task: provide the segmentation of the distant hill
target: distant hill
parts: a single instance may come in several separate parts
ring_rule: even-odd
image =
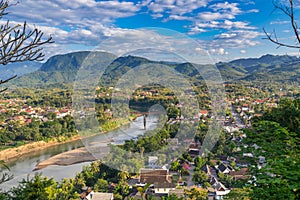
[[[11,77],[15,75],[21,76],[35,71],[39,69],[42,65],[42,63],[36,62],[26,61],[24,62],[20,62],[12,63],[5,65],[0,65],[0,79],[4,80]]]
[[[217,63],[217,66],[221,72],[221,73],[226,81],[244,80],[245,81],[255,81],[266,82],[270,81],[283,82],[293,82],[298,79],[299,79],[300,75],[300,58],[294,56],[282,55],[283,56],[276,55],[276,56],[267,54],[259,58],[240,59],[236,60],[226,63]]]
[[[224,61],[216,64],[223,78],[223,80],[228,82],[235,81],[251,81],[268,82],[269,80],[281,82],[292,82],[299,81],[300,71],[300,58],[285,55],[281,56],[265,55],[259,58],[240,59],[225,63]],[[88,51],[83,51],[81,52],[75,52],[62,55],[57,55],[50,58],[36,71],[22,76],[12,81],[12,84],[27,87],[38,85],[51,84],[63,84],[72,83],[75,79],[77,72],[85,58],[91,53]],[[151,61],[144,58],[132,56],[127,56],[118,58],[107,68],[102,77],[102,82],[107,84],[117,81],[123,74],[136,67],[143,64],[165,64],[176,70],[180,73],[187,76],[201,79],[201,77],[196,69],[189,63],[176,63]],[[103,52],[96,52],[95,57],[100,57],[113,56]],[[201,67],[210,67],[202,65]]]
[[[229,62],[231,65],[240,66],[246,69],[248,69],[250,66],[252,69],[256,69],[251,67],[253,66],[258,66],[264,63],[264,64],[273,65],[278,65],[286,63],[290,63],[292,62],[299,61],[299,58],[295,57],[296,56],[282,55],[274,55],[266,54],[268,55],[264,55],[259,58],[256,58],[240,59]]]
[[[76,52],[60,55],[56,55],[48,59],[47,62],[42,65],[39,70],[23,76],[11,81],[11,84],[19,86],[29,87],[39,85],[50,84],[54,84],[58,83],[63,84],[71,83],[74,81],[78,71],[81,65],[84,60],[90,53],[89,51],[83,51],[81,52]],[[100,55],[104,53],[99,52]]]
[[[300,82],[300,61],[292,61],[294,62],[290,62],[274,65],[268,65],[263,67],[259,70],[253,72],[243,78],[243,80],[250,81],[269,81],[286,83],[289,82]]]

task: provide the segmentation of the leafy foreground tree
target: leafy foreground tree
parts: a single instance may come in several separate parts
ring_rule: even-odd
[[[299,138],[300,136],[300,114],[299,110],[300,106],[300,99],[290,100],[292,99],[282,99],[280,102],[279,106],[276,108],[274,108],[268,112],[264,114],[263,119],[264,120],[269,121],[273,121],[278,122],[281,126],[286,127],[292,132],[298,133],[297,134]]]
[[[258,179],[253,183],[252,190],[250,194],[250,199],[300,199],[300,181],[299,183],[300,175],[299,169],[300,161],[300,151],[299,144],[300,142],[299,133],[292,132],[300,129],[295,127],[295,121],[299,120],[299,104],[298,100],[294,100],[288,104],[285,103],[288,101],[282,101],[282,105],[266,114],[266,117],[259,120],[253,123],[253,128],[245,130],[247,137],[244,141],[250,145],[256,144],[261,147],[254,152],[257,159],[261,156],[265,157],[266,161],[261,168],[253,168],[252,173]],[[280,120],[282,114],[285,118],[285,119]],[[267,121],[266,119],[271,120],[275,121]]]
[[[0,184],[1,184],[13,178],[13,176],[7,173],[4,173],[0,179]],[[9,169],[7,166],[4,161],[0,160],[0,167],[5,167],[3,168]]]
[[[208,181],[208,176],[204,171],[200,170],[201,171],[196,171],[193,175],[193,181],[198,184],[203,184]]]
[[[229,200],[250,200],[250,197],[249,197],[251,190],[250,188],[234,188],[232,189],[231,189],[230,193],[225,196],[224,199]]]
[[[59,183],[51,178],[44,177],[40,174],[37,175],[31,178],[23,179],[18,186],[11,189],[5,193],[0,194],[0,199],[7,200],[66,200],[66,199],[71,200],[78,200],[83,187],[89,186],[93,187],[95,192],[114,192],[114,199],[123,199],[129,195],[131,191],[127,182],[129,177],[127,173],[119,172],[117,170],[110,168],[99,161],[96,161],[87,166],[83,167],[82,172],[77,174],[75,178],[64,179]],[[114,185],[112,189],[111,185]]]
[[[57,188],[57,181],[56,183],[53,179],[49,179],[46,177],[42,177],[41,175],[37,175],[32,179],[27,178],[27,180],[23,180],[18,186],[18,187],[14,188],[11,190],[9,195],[2,195],[6,198],[3,199],[19,200],[22,199],[26,200],[37,199],[41,200],[56,199],[59,193],[59,192]]]
[[[185,195],[188,197],[185,199],[192,200],[206,200],[208,197],[208,191],[206,189],[202,188],[197,188],[195,187],[188,190],[185,190]]]
[[[151,183],[147,183],[144,187],[138,187],[137,189],[140,193],[142,197],[142,200],[146,199],[146,193],[148,189],[152,184]]]

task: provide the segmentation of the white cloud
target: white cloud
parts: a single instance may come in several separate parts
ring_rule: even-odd
[[[132,2],[118,1],[100,1],[98,2],[94,0],[74,0],[70,1],[64,0],[21,0],[18,4],[9,8],[10,13],[10,17],[14,20],[27,20],[25,21],[52,26],[75,26],[90,27],[96,22],[106,23],[118,18],[126,17],[134,15],[140,9],[140,5],[136,4]]]
[[[253,46],[260,44],[259,42],[255,40],[257,37],[261,35],[261,33],[256,31],[250,30],[235,30],[217,35],[215,37],[208,45],[212,48],[222,48],[226,49],[229,48],[238,49]]]
[[[160,29],[152,29],[154,30],[142,29],[135,30],[129,29],[115,29],[115,31],[111,37],[101,43],[98,50],[106,51],[111,52],[118,56],[127,55],[133,55],[145,57],[154,60],[162,60],[182,62],[205,63],[210,63],[210,61],[206,51],[203,49],[208,49],[204,46],[208,44],[200,44],[196,41],[184,35],[182,35],[177,32],[173,32],[167,29],[162,30]],[[165,31],[166,35],[162,35],[157,32]]]
[[[198,18],[201,20],[206,21],[216,20],[229,19],[233,19],[236,17],[232,14],[230,13],[226,13],[210,12],[202,12],[198,14]]]
[[[202,45],[204,49],[215,49],[215,54],[220,55],[226,55],[229,48],[244,48],[244,46],[251,46],[259,44],[254,40],[258,35],[253,26],[249,22],[237,20],[237,16],[249,12],[255,12],[258,10],[242,10],[238,3],[227,3],[229,2],[216,3],[211,0],[140,0],[140,2],[121,0],[109,0],[105,1],[87,0],[20,0],[18,4],[9,8],[9,18],[16,23],[21,23],[26,20],[29,24],[33,24],[37,26],[48,35],[52,35],[56,43],[45,48],[49,54],[67,52],[71,50],[79,50],[85,48],[91,48],[109,37],[114,37],[116,40],[115,47],[126,39],[130,39],[146,46],[152,42],[156,48],[160,48],[167,47],[174,42],[182,46],[182,51],[186,51],[184,40],[160,36],[152,31],[146,31],[118,28],[113,24],[116,19],[133,16],[137,14],[146,12],[154,18],[164,21],[172,20],[189,21],[191,25],[184,27],[190,30],[188,34],[197,34],[214,30],[220,30],[222,33],[217,36],[211,41],[199,41]],[[120,53],[132,49],[133,43],[123,44],[124,49],[118,50]],[[18,0],[12,0],[13,3]],[[198,49],[193,47],[191,49]]]
[[[223,2],[225,3],[220,3],[214,4],[210,6],[209,7],[213,9],[214,12],[220,12],[229,11],[229,12],[233,14],[231,15],[236,15],[242,13],[242,12],[238,6],[238,4],[237,3],[233,3]]]
[[[241,55],[242,54],[244,54],[248,51],[244,50],[240,50]]]
[[[154,19],[159,18],[161,18],[165,15],[158,13],[157,14],[153,14],[151,15]]]
[[[248,10],[247,13],[258,13],[260,11],[257,9],[250,9],[252,10]]]
[[[192,21],[194,23],[189,27],[190,29],[189,34],[198,34],[203,32],[207,32],[213,30],[220,30],[224,29],[229,31],[234,30],[242,29],[243,30],[253,30],[257,28],[250,25],[250,23],[246,21],[237,20],[237,16],[239,16],[248,13],[255,13],[260,11],[256,9],[242,10],[239,3],[231,3],[227,1],[226,2],[214,3],[214,1],[209,2],[211,4],[206,7],[205,11],[198,12]],[[229,35],[223,35],[225,37]]]
[[[188,20],[189,21],[193,19],[192,17],[177,15],[170,15],[168,19],[169,20]]]
[[[196,46],[195,51],[202,51],[204,50],[199,47],[197,47]]]
[[[224,48],[220,48],[218,52],[220,55],[224,55],[225,53],[225,49]]]
[[[270,24],[273,25],[278,25],[276,24],[280,25],[284,24],[288,24],[291,22],[289,21],[271,21]]]
[[[236,28],[239,29],[256,29],[255,27],[249,26],[249,23],[248,22],[236,21],[225,20],[224,23],[224,27],[226,27],[228,29]]]
[[[133,16],[141,9],[141,4],[128,1],[110,0],[106,1],[86,0],[19,0],[19,4],[16,0],[11,0],[11,4],[17,4],[8,8],[9,15],[3,17],[4,22],[8,16],[12,23],[22,23],[26,21],[30,24],[35,26],[42,30],[45,36],[51,35],[55,41],[55,45],[49,45],[48,51],[53,53],[54,51],[50,50],[50,48],[60,48],[65,50],[71,45],[79,45],[82,49],[82,45],[93,46],[99,43],[117,29],[113,24],[114,20],[119,18]]]
[[[237,36],[237,33],[223,33],[219,35],[218,38],[222,39],[225,38],[232,38]]]
[[[161,13],[165,12],[169,13],[173,15],[181,15],[188,14],[199,8],[204,7],[206,7],[211,0],[156,0],[152,1],[147,1],[148,4],[147,5],[149,10],[154,13]]]
[[[252,26],[251,25],[250,27],[248,22],[236,21],[226,20],[222,21],[214,20],[213,21],[201,22],[196,22],[190,29],[189,35],[190,34],[197,34],[203,32],[207,32],[208,30],[206,29],[220,29],[233,30],[231,29],[240,30],[254,30],[257,28]],[[228,35],[223,35],[223,37],[226,37]]]
[[[191,35],[193,35],[197,33],[197,34],[205,32],[207,32],[207,29],[202,28],[198,27],[192,27],[189,32],[188,34]]]
[[[217,49],[213,48],[209,50],[209,53],[215,55],[228,55],[229,53],[227,51],[226,52],[224,48],[219,48]]]

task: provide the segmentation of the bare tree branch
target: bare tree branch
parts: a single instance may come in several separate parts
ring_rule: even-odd
[[[17,75],[15,75],[5,80],[0,80],[0,85],[6,83],[11,80],[17,77]],[[3,88],[5,89],[1,89],[0,92],[1,93],[7,90],[9,88]]]
[[[294,48],[300,48],[300,46],[296,45],[293,45],[282,43],[278,41],[276,33],[273,31],[273,35],[274,35],[273,37],[272,34],[269,33],[268,34],[264,28],[263,30],[266,36],[267,37],[262,39],[267,39],[274,43],[275,44],[279,45],[278,46],[278,47],[285,46],[283,47]]]
[[[44,60],[44,55],[42,46],[50,43],[54,43],[53,39],[51,35],[48,37],[44,38],[44,33],[36,27],[34,29],[30,29],[27,24],[26,21],[22,24],[12,24],[8,19],[5,24],[0,25],[0,64],[5,65],[9,63],[28,61],[40,61]],[[0,20],[5,15],[10,14],[5,10],[14,4],[9,4],[9,0],[0,0]],[[7,82],[16,77],[14,76],[4,81],[0,80],[0,85]],[[0,93],[6,90],[7,89],[1,90],[0,89]]]
[[[0,80],[0,84],[6,83],[11,80],[17,77],[17,75],[14,75],[14,76],[7,79],[3,81],[4,80]]]
[[[1,20],[2,16],[8,14],[6,11],[6,10],[9,6],[9,5],[8,1],[5,1],[1,0],[0,3],[0,18]]]
[[[48,43],[53,43],[51,36],[44,40],[42,39],[44,33],[40,30],[36,28],[28,31],[28,27],[26,22],[22,25],[16,25],[12,27],[10,26],[9,21],[4,25],[0,26],[0,64],[6,64],[14,62],[31,61],[42,61],[44,58],[44,54],[41,52],[42,50],[41,46]]]
[[[293,0],[288,0],[288,5],[285,5],[281,3],[277,3],[273,0],[273,2],[274,8],[279,10],[287,16],[289,17],[293,32],[297,42],[295,45],[282,42],[279,41],[276,34],[275,30],[274,29],[273,34],[267,33],[267,32],[264,28],[263,30],[266,36],[267,37],[263,39],[267,39],[269,40],[280,47],[283,46],[283,47],[294,48],[300,48],[300,37],[297,24],[295,20],[294,9],[294,4]]]

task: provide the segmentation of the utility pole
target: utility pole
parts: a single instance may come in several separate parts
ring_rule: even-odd
[[[146,130],[146,115],[144,113],[143,118],[144,130]]]

